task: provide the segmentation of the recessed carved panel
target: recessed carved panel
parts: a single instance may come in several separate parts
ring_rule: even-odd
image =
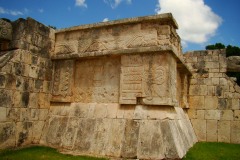
[[[53,100],[60,101],[70,101],[72,93],[73,72],[74,66],[74,61],[72,60],[62,60],[60,61],[56,61],[55,64],[54,73],[53,90]]]
[[[74,40],[75,41],[68,41],[57,43],[56,44],[55,49],[55,53],[58,54],[66,54],[73,53],[77,53],[78,49],[78,41]]]
[[[118,102],[119,96],[119,92],[120,70],[120,59],[118,58],[109,58],[105,57],[107,58],[93,59],[77,61],[76,65],[76,69],[74,81],[75,81],[74,86],[74,101],[76,102],[91,103],[89,102],[108,103],[114,102],[114,103]]]
[[[161,100],[168,97],[168,66],[166,60],[166,54],[146,54],[142,55],[130,55],[122,56],[121,61],[122,66],[121,67],[121,75],[120,104],[136,104],[138,98],[147,100],[151,104],[156,104],[156,101],[152,102],[152,99],[156,99]]]

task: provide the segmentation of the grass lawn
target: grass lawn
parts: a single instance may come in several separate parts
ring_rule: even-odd
[[[202,143],[196,143],[188,152],[183,160],[240,160],[240,144],[236,144],[220,143],[200,142]]]
[[[32,147],[24,148],[16,150],[8,150],[0,151],[0,160],[107,160],[103,158],[98,158],[82,156],[75,156],[62,154],[60,153],[55,149],[47,147],[38,146],[34,146]]]
[[[199,143],[197,143],[191,148],[187,154],[183,159],[184,160],[240,160],[240,144],[215,143],[203,142]],[[107,160],[103,158],[98,158],[82,156],[75,156],[62,154],[60,153],[55,149],[47,147],[34,146],[32,147],[24,148],[16,150],[8,150],[0,151],[0,160]]]

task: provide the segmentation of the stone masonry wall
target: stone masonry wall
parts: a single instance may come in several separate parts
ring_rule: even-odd
[[[0,68],[0,148],[5,148],[19,146],[34,143],[38,143],[41,135],[45,120],[47,116],[50,103],[51,82],[52,76],[52,63],[49,57],[49,53],[53,44],[54,38],[53,30],[29,18],[28,20],[21,19],[8,24],[12,26],[12,36],[6,48],[0,51],[0,59],[1,63]]]
[[[189,103],[190,109],[188,110],[188,114],[194,129],[199,141],[217,142],[240,143],[240,107],[239,103],[240,93],[240,87],[230,78],[226,75],[227,67],[227,62],[225,52],[225,50],[211,50],[209,51],[200,51],[188,52],[184,55],[185,57],[185,61],[189,67],[193,74],[193,75],[190,81],[189,96]]]

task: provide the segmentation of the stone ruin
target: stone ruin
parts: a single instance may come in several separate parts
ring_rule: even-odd
[[[179,27],[170,13],[152,16],[133,18],[94,24],[78,26],[60,30],[54,30],[30,18],[17,20],[13,22],[8,22],[2,19],[0,21],[0,42],[1,46],[0,59],[0,149],[33,145],[43,145],[57,148],[66,153],[97,156],[121,158],[156,159],[178,159],[183,157],[189,149],[198,141],[208,141],[240,143],[240,109],[239,104],[240,88],[231,78],[227,77],[227,60],[224,50],[206,51],[198,51],[182,54],[180,39],[175,30]]]

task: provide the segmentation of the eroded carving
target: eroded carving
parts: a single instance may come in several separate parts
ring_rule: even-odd
[[[167,68],[165,65],[164,59],[165,55],[149,54],[147,55],[142,55],[144,56],[136,55],[122,56],[122,62],[121,60],[122,65],[121,70],[121,86],[120,103],[125,104],[136,104],[137,102],[137,97],[141,98],[145,98],[149,100],[150,100],[154,97],[162,98],[166,96],[167,90],[166,84],[167,78]]]
[[[68,42],[70,41],[64,41],[66,42],[57,43],[55,47],[55,53],[58,54],[63,54],[76,53],[78,49],[78,41],[72,41]]]
[[[78,61],[76,64],[75,84],[74,91],[74,100],[77,102],[85,102],[83,103],[96,102],[102,103],[109,102],[118,102],[119,92],[120,60],[117,58],[104,58],[100,59],[94,59],[82,61]]]
[[[63,61],[59,61],[55,62],[54,83],[53,81],[53,96],[59,96],[58,98],[54,97],[57,99],[59,98],[65,100],[63,99],[67,96],[69,96],[73,93],[71,93],[72,88],[71,88],[73,77],[73,73],[74,61],[72,60],[61,60]]]
[[[121,69],[122,74],[121,75],[121,95],[120,99],[121,103],[125,103],[136,104],[136,97],[141,97],[142,89],[142,57],[138,55],[132,55],[130,56],[122,56],[121,59],[122,66]]]

